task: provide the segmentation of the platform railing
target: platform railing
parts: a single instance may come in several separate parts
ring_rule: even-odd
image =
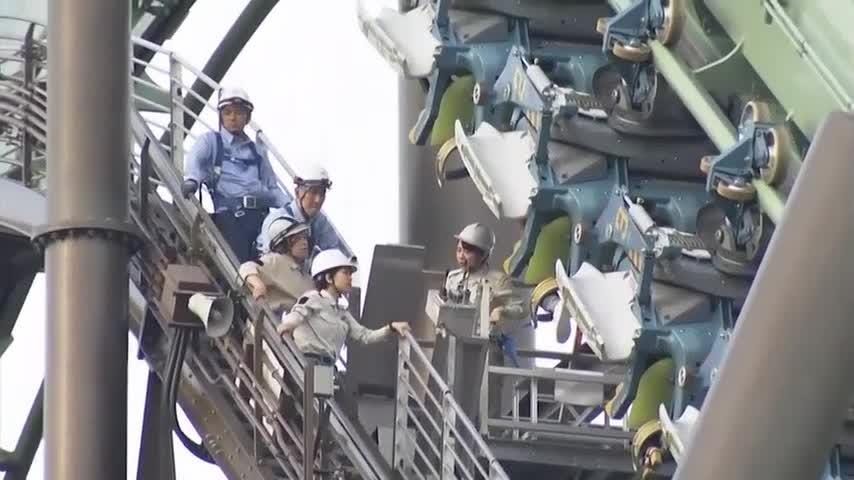
[[[559,356],[571,359],[565,367],[543,368],[518,368],[499,365],[487,365],[488,381],[484,382],[485,390],[483,396],[487,398],[502,393],[490,391],[488,386],[507,384],[512,386],[511,402],[509,411],[490,412],[485,404],[480,410],[489,412],[481,417],[480,426],[481,433],[491,438],[509,438],[526,441],[547,440],[577,443],[593,446],[622,447],[628,449],[633,433],[623,429],[622,422],[615,422],[604,408],[605,402],[624,378],[625,366],[604,364],[588,356],[560,354]],[[550,352],[519,351],[518,356],[528,358],[555,358]]]
[[[430,479],[510,479],[475,426],[454,398],[451,391],[410,332],[399,340],[398,364],[394,429],[394,449],[393,458],[394,468],[407,478]]]
[[[45,28],[37,22],[29,19],[0,15],[0,22],[4,27],[0,36],[0,174],[19,181],[27,186],[41,190],[45,187],[43,173],[46,161],[47,111],[45,64]]]

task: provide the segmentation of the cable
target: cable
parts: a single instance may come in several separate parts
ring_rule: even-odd
[[[192,332],[184,328],[178,328],[170,349],[167,361],[165,400],[168,408],[170,424],[172,428],[185,448],[198,458],[208,463],[215,464],[214,460],[203,444],[194,442],[182,429],[178,421],[176,405],[181,371],[187,350],[192,338]]]

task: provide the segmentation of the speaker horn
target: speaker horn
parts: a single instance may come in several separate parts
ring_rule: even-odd
[[[234,311],[234,305],[230,298],[213,296],[202,293],[195,293],[189,298],[188,305],[189,310],[197,316],[204,323],[206,334],[212,338],[216,338],[226,335],[231,327],[233,321]]]

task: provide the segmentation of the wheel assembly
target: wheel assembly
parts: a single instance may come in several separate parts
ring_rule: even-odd
[[[722,180],[717,183],[716,191],[721,197],[738,202],[744,202],[752,200],[756,194],[756,189],[752,184],[748,183],[738,184],[740,183],[729,183]]]
[[[531,295],[530,302],[530,309],[531,315],[535,322],[548,322],[553,320],[553,315],[559,300],[558,291],[558,285],[555,278],[551,277],[539,283],[534,289]],[[541,315],[536,314],[539,308],[543,309],[548,313]]]
[[[626,44],[615,42],[612,50],[614,55],[621,59],[636,63],[646,62],[651,56],[651,50],[648,45],[640,43],[635,45],[631,44]]]
[[[763,134],[763,139],[767,147],[768,158],[765,166],[759,169],[761,179],[773,186],[781,182],[787,163],[797,154],[794,140],[788,127],[784,126],[782,115],[777,113],[773,107],[765,102],[756,100],[752,100],[746,103],[740,118],[740,124],[744,125],[748,123],[763,123],[776,124]]]
[[[662,445],[662,428],[659,420],[651,420],[638,429],[632,441],[632,459],[635,470],[641,473],[641,479],[651,478],[656,468],[664,462],[665,451]]]
[[[666,46],[673,44],[679,37],[684,23],[686,6],[684,0],[662,0],[662,4],[664,11],[664,18],[663,23],[660,27],[656,28],[656,39]]]

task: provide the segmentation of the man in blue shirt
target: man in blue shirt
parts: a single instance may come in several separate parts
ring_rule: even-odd
[[[203,183],[208,187],[214,206],[213,220],[241,264],[255,257],[257,253],[254,243],[269,208],[284,206],[290,202],[290,196],[277,187],[277,179],[264,149],[259,148],[244,132],[245,126],[249,123],[254,107],[245,91],[235,88],[222,88],[218,107],[220,114],[220,132],[207,132],[202,135],[185,158],[182,193],[186,199],[192,196]]]
[[[318,165],[311,165],[294,177],[295,189],[295,198],[283,207],[271,210],[264,220],[258,240],[258,246],[263,251],[267,249],[269,227],[275,219],[282,217],[290,217],[309,226],[309,246],[312,257],[314,253],[324,250],[337,249],[348,255],[353,255],[346,247],[321,209],[332,183],[326,170]]]

